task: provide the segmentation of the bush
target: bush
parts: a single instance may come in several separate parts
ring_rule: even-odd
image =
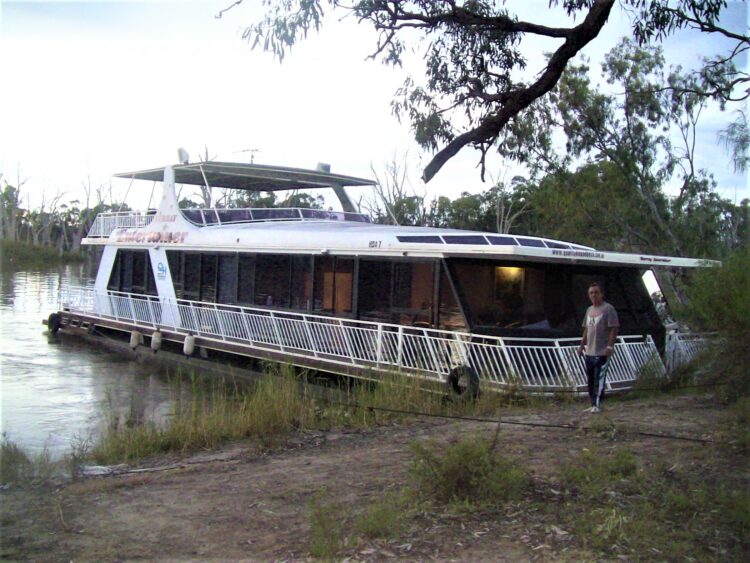
[[[481,438],[462,440],[447,447],[442,444],[434,443],[430,444],[414,443],[413,448],[415,458],[411,469],[411,473],[417,494],[422,497],[444,503],[462,504],[466,507],[496,506],[519,498],[522,491],[530,483],[526,470],[513,461],[505,459],[491,449]]]
[[[693,330],[717,332],[721,337],[717,344],[721,349],[718,354],[708,357],[712,374],[703,380],[707,383],[726,383],[724,397],[729,400],[735,400],[739,397],[750,395],[750,378],[746,367],[750,364],[750,283],[750,249],[743,249],[736,252],[725,261],[722,267],[704,269],[696,273],[686,290],[689,305],[678,308],[677,312],[689,325]]]
[[[405,507],[398,497],[394,495],[389,495],[366,508],[363,512],[359,514],[356,520],[356,528],[361,534],[370,539],[391,537],[401,526],[405,515],[404,511]]]
[[[310,543],[309,550],[312,557],[325,558],[332,558],[340,551],[343,545],[344,536],[343,515],[342,510],[337,506],[321,503],[318,497],[310,503]]]

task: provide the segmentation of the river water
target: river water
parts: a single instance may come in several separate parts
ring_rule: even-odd
[[[14,271],[5,267],[0,274],[0,427],[8,438],[32,453],[46,449],[56,458],[68,453],[72,441],[95,439],[112,417],[135,420],[161,420],[171,410],[171,395],[168,375],[161,370],[73,339],[49,334],[41,321],[57,309],[57,294],[61,283],[86,284],[94,280],[90,265],[65,265],[46,271]]]

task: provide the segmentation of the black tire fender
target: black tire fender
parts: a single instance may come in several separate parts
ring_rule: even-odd
[[[62,320],[59,314],[53,313],[49,315],[47,324],[48,330],[52,335],[58,332],[62,325]]]
[[[452,396],[457,397],[466,398],[474,400],[479,397],[480,389],[480,380],[478,374],[471,366],[466,365],[462,365],[451,369],[446,378],[446,383],[449,392]]]

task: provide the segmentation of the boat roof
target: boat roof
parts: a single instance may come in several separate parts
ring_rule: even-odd
[[[217,162],[210,161],[190,164],[172,165],[176,183],[253,191],[273,191],[322,188],[337,186],[370,186],[376,183],[372,180],[330,173],[323,170],[314,170],[256,164]],[[163,181],[165,166],[139,171],[114,174],[117,177],[144,180]]]

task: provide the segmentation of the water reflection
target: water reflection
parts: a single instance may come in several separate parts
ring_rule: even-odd
[[[54,456],[59,456],[67,452],[73,438],[96,437],[113,414],[123,421],[160,420],[170,412],[169,378],[159,368],[129,360],[122,356],[61,335],[49,335],[41,320],[57,309],[57,293],[61,283],[92,284],[94,273],[88,265],[73,265],[45,271],[15,271],[4,269],[0,275],[0,427],[14,441],[31,451],[37,451],[46,446]]]

